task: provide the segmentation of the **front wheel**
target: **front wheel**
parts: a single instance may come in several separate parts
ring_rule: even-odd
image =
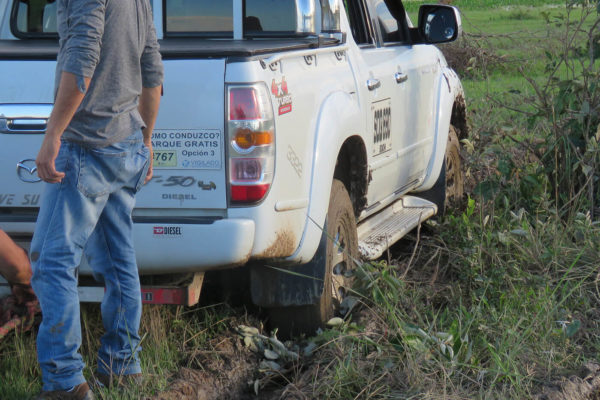
[[[313,334],[338,312],[340,305],[351,287],[353,279],[353,270],[359,258],[356,222],[352,204],[344,183],[334,178],[332,186],[327,216],[321,244],[312,260],[321,260],[322,267],[325,271],[323,282],[323,291],[317,303],[312,305],[272,308],[267,309],[271,328],[277,328],[279,333],[285,337],[291,337],[302,333]]]

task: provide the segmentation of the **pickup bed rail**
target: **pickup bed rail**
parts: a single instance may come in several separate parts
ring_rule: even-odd
[[[189,37],[187,38],[168,38],[160,41],[161,53],[165,58],[194,58],[217,57],[251,57],[260,55],[290,51],[334,46],[338,44],[338,40],[332,39],[325,40],[316,38],[306,39],[260,39],[239,41],[233,40],[214,40]],[[50,39],[39,39],[26,41],[12,40],[0,40],[0,60],[55,60],[58,52],[58,41]]]

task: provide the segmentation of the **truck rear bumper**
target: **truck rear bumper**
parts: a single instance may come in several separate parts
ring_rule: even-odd
[[[134,243],[136,251],[136,256],[140,274],[163,274],[189,272],[200,272],[221,267],[227,267],[244,264],[250,258],[254,242],[255,224],[253,220],[247,219],[223,219],[204,224],[134,223]],[[11,223],[2,223],[0,227],[8,233],[18,236],[33,232],[33,226],[23,229],[25,224],[21,224],[17,227]],[[91,275],[91,269],[83,256],[80,272],[85,275]],[[25,248],[29,248],[28,240],[16,238],[17,243]]]
[[[197,272],[209,270],[218,267],[237,265],[246,263],[250,257],[254,241],[255,226],[254,221],[245,219],[222,219],[209,224],[164,224],[138,223],[134,225],[134,242],[140,274],[156,274],[182,272]]]

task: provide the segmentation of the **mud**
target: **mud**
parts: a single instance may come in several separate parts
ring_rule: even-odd
[[[459,140],[461,140],[468,137],[469,131],[466,114],[466,105],[465,100],[462,94],[457,96],[454,104],[451,117],[451,123],[457,131],[458,136]]]
[[[190,356],[190,364],[196,368],[182,368],[174,378],[168,390],[152,398],[152,400],[184,400],[249,399],[254,398],[250,393],[249,383],[258,367],[258,359],[250,350],[243,346],[238,336],[233,332],[229,332],[230,337],[219,336],[212,340],[210,345],[205,347],[213,350],[199,350]]]
[[[264,251],[256,256],[256,258],[278,258],[287,257],[293,254],[296,249],[296,238],[292,231],[283,230],[285,231],[278,232],[275,239],[271,245]]]
[[[546,386],[541,394],[535,397],[535,400],[600,400],[600,364],[593,362],[587,362],[577,374],[569,377],[563,377],[551,384]]]

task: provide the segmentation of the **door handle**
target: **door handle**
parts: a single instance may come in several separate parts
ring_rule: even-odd
[[[381,87],[381,82],[377,79],[372,78],[367,80],[367,86],[370,91],[371,89],[371,91]]]
[[[407,81],[408,79],[408,75],[403,73],[398,72],[394,74],[395,79],[397,83],[402,83]]]
[[[52,110],[53,104],[0,104],[0,134],[43,134],[46,129],[47,121]]]

